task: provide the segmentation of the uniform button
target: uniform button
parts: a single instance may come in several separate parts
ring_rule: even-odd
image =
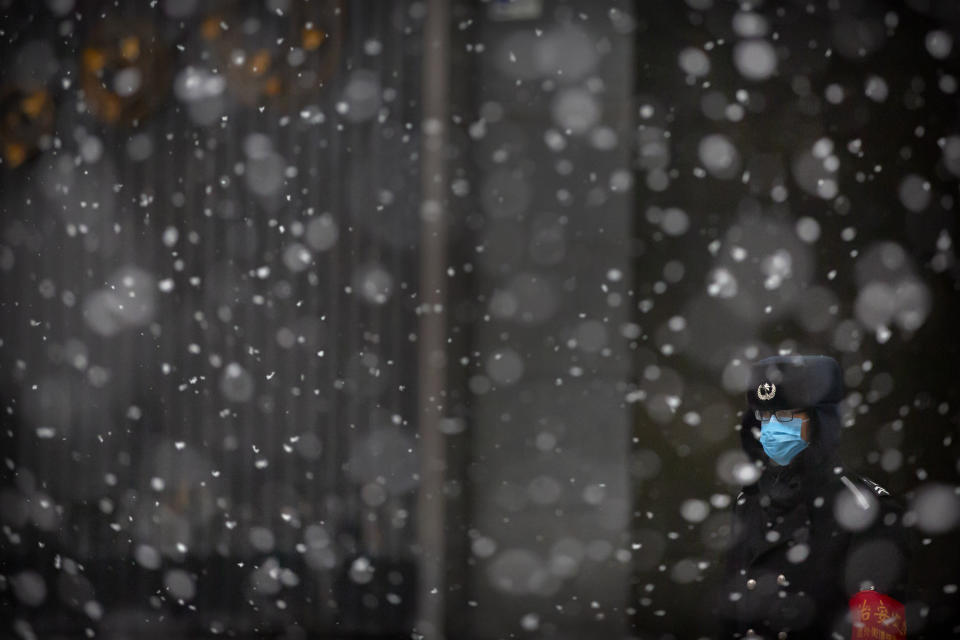
[[[756,580],[751,578],[747,581],[746,585],[749,590],[751,590],[755,589],[757,583]]]
[[[783,586],[785,586],[789,584],[787,579],[786,578],[783,574],[781,574],[777,576],[777,581],[778,585]]]

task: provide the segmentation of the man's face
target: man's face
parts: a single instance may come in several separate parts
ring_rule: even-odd
[[[784,410],[776,412],[783,421],[788,421],[792,418],[798,418],[802,420],[801,433],[801,437],[805,442],[810,442],[809,435],[809,426],[810,418],[809,414],[806,410],[798,409]],[[761,423],[767,423],[772,419],[777,421],[777,417],[771,411],[759,411]]]

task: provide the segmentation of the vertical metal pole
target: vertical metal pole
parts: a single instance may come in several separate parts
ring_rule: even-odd
[[[422,73],[421,184],[421,235],[418,373],[419,377],[418,413],[420,460],[420,482],[417,500],[417,540],[419,551],[419,584],[416,628],[425,640],[440,640],[444,635],[445,565],[444,506],[445,443],[438,423],[444,411],[446,372],[446,257],[447,228],[445,155],[447,142],[449,51],[449,0],[427,0],[427,11],[423,33]]]

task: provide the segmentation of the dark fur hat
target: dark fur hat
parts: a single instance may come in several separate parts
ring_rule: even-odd
[[[749,408],[762,410],[801,409],[839,403],[845,395],[842,374],[839,364],[831,357],[819,355],[814,356],[790,355],[769,357],[751,364],[749,383],[746,393],[746,400]]]

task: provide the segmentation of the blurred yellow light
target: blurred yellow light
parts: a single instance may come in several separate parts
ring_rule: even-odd
[[[121,55],[128,61],[133,62],[140,56],[140,46],[138,37],[134,36],[129,36],[122,39],[120,45]]]
[[[24,162],[26,155],[26,150],[24,146],[18,143],[6,143],[4,150],[4,156],[7,163],[14,169]]]
[[[221,21],[219,17],[212,16],[206,19],[202,24],[201,31],[203,38],[207,40],[212,40],[217,38],[220,33],[220,23]]]
[[[252,56],[249,67],[250,71],[253,75],[261,75],[266,72],[270,65],[271,59],[270,53],[265,49],[261,49]]]
[[[273,75],[267,80],[264,91],[267,95],[271,96],[275,96],[279,94],[282,88],[282,84],[280,79],[277,75]]]
[[[42,111],[47,101],[47,95],[45,91],[37,91],[21,100],[21,111],[32,118],[38,117]]]
[[[121,108],[120,99],[113,94],[107,94],[103,96],[103,101],[101,102],[99,112],[102,119],[110,123],[116,122],[119,118],[121,113]]]
[[[103,52],[98,49],[92,48],[86,48],[83,52],[83,66],[90,72],[95,73],[103,69],[105,62],[105,56]]]
[[[315,50],[326,40],[326,34],[321,30],[313,27],[303,29],[302,39],[303,41],[303,49],[310,51]]]

